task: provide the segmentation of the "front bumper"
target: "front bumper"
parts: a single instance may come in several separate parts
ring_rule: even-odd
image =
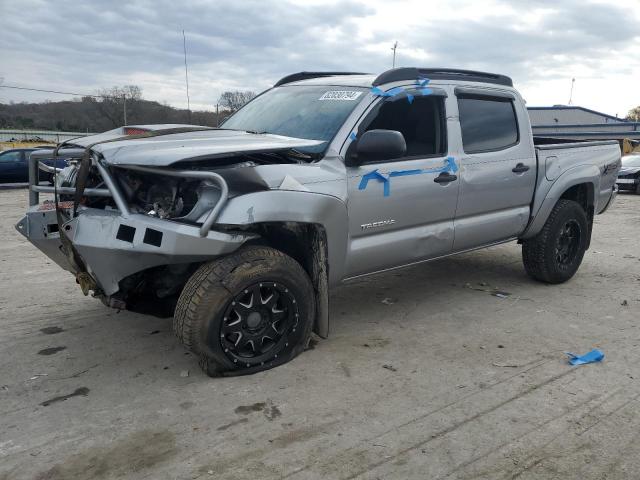
[[[202,225],[192,225],[130,212],[126,202],[111,174],[96,156],[92,157],[92,165],[96,167],[107,188],[85,188],[82,195],[114,198],[117,209],[100,209],[80,207],[74,219],[70,213],[74,202],[60,202],[58,206],[66,211],[65,218],[71,218],[59,224],[53,202],[39,204],[39,192],[69,195],[76,193],[75,187],[44,187],[37,184],[37,170],[43,166],[38,156],[30,158],[29,169],[30,185],[29,210],[16,226],[17,230],[39,249],[64,269],[73,272],[86,293],[88,284],[103,295],[110,296],[119,291],[119,282],[131,275],[156,266],[206,261],[232,252],[249,239],[254,238],[254,234],[229,233],[210,230],[215,219],[227,199],[229,189],[221,176],[212,172],[168,170],[140,167],[130,168],[151,173],[192,178],[201,178],[217,183],[221,190],[220,198],[204,217]],[[64,252],[59,230],[63,230],[74,251],[71,260]]]
[[[209,231],[205,238],[201,236],[199,226],[188,225],[139,214],[131,214],[125,217],[115,210],[80,208],[77,217],[63,223],[62,227],[85,267],[87,272],[95,281],[101,292],[109,297],[119,291],[119,282],[130,275],[155,266],[206,261],[232,252],[253,236],[252,234],[239,234]],[[45,254],[63,268],[78,275],[63,252],[55,209],[49,208],[52,204],[33,205],[15,228]]]

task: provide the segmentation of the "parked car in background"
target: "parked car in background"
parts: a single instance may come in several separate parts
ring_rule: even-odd
[[[33,151],[48,148],[53,152],[53,147],[33,147],[35,148],[23,148],[11,149],[0,152],[0,183],[15,183],[28,182],[28,162],[29,156]],[[39,181],[43,181],[52,183],[52,174],[44,171],[39,171]],[[67,165],[65,160],[59,159],[56,166],[59,168],[63,168]],[[53,166],[54,162],[53,158],[42,160],[46,165]]]
[[[631,191],[637,194],[640,194],[640,153],[635,153],[622,157],[622,166],[618,174],[616,182],[619,190],[624,191]]]

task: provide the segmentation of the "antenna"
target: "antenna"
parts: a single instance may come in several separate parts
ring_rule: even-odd
[[[577,79],[573,78],[572,79],[571,87],[570,91],[570,95],[568,103],[568,105],[572,105],[572,98],[575,81]]]
[[[189,95],[188,72],[187,58],[186,43],[186,38],[184,29],[182,30],[183,38],[183,47],[184,55],[185,73],[186,90],[187,102],[187,106],[189,121],[191,124],[191,119],[190,100]]]
[[[396,40],[391,50],[393,50],[393,57],[392,68],[395,68],[396,58],[396,52],[398,44],[398,43]]]

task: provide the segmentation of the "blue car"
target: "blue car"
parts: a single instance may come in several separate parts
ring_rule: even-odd
[[[0,152],[0,183],[20,183],[29,181],[28,166],[29,155],[36,150],[40,150],[43,148],[18,148],[16,149],[11,149]],[[39,181],[51,182],[53,174],[39,170]],[[62,169],[66,164],[65,160],[59,159],[56,166]],[[42,161],[51,167],[55,164],[53,158]]]

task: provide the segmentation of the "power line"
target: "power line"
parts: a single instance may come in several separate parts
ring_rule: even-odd
[[[85,97],[104,98],[109,98],[109,95],[98,95],[79,93],[58,91],[42,89],[33,88],[16,86],[8,85],[0,85],[0,88],[5,88],[21,90],[34,91],[39,92],[61,94],[68,95],[72,95]]]

